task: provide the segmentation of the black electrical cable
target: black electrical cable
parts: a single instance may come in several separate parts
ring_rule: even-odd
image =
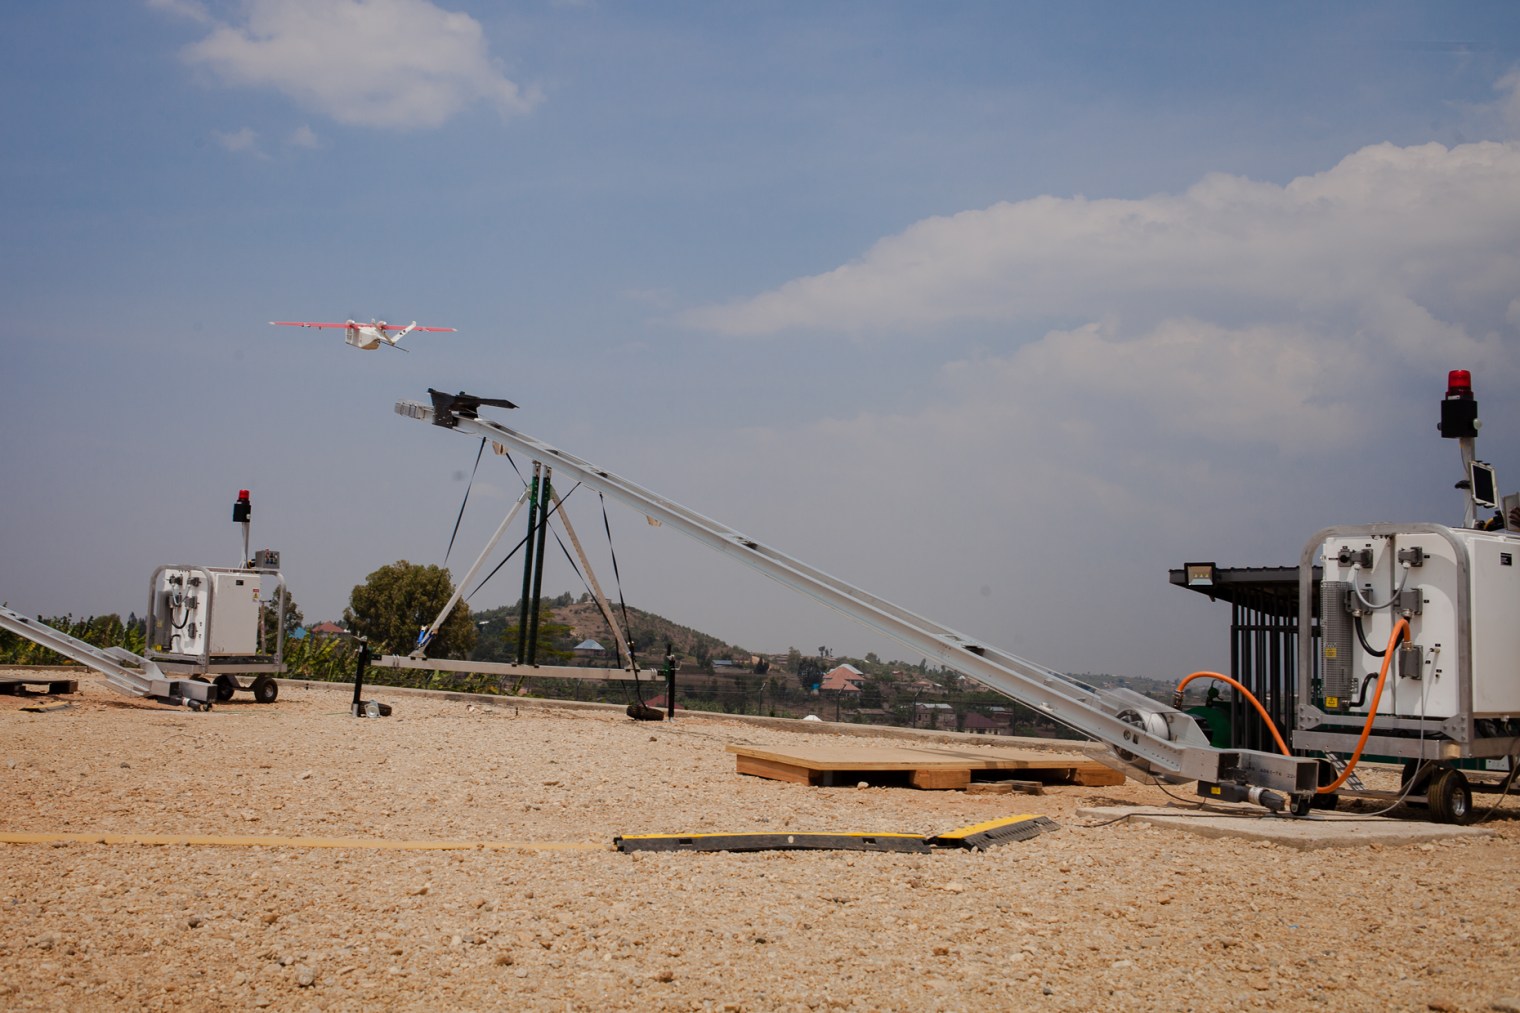
[[[528,536],[524,535],[512,549],[477,585],[475,589],[463,598],[467,604],[501,568],[528,542]]]
[[[458,515],[453,529],[444,561],[446,565],[458,532],[479,465],[487,440],[484,436],[477,452],[477,456]]]
[[[619,569],[610,529],[610,522],[605,505],[605,497],[599,492],[603,518],[618,594],[620,607],[623,617],[625,630],[631,631],[626,604],[621,586]],[[638,675],[638,667],[633,641],[630,635],[628,639],[628,648],[630,664],[633,673],[634,691],[640,707],[647,707],[642,698],[641,685]]]
[[[479,582],[474,590],[464,597],[465,602],[470,601],[484,586],[528,541],[528,536],[524,535],[508,554]],[[562,498],[554,506],[545,517],[545,524],[548,519],[568,497],[568,493]],[[572,487],[571,494],[575,491]]]
[[[623,616],[625,629],[630,629],[626,603],[623,599],[620,577],[607,514],[605,506],[605,499],[599,491],[602,508],[604,526],[607,536],[619,597],[619,603]],[[633,675],[634,693],[640,707],[647,707],[642,698],[641,685],[638,674],[638,665],[631,638],[627,638],[629,664]],[[467,596],[466,601],[481,589],[527,541],[527,536],[525,536],[513,549],[477,586],[474,592]],[[509,451],[504,451],[504,455],[525,487],[528,483]],[[550,515],[562,505],[581,483],[577,483],[566,496],[560,498],[551,511]],[[572,559],[571,564],[578,576],[581,576],[583,584],[587,583]],[[556,531],[555,536],[564,552],[564,546]],[[625,700],[627,696],[626,682],[624,688]],[[570,554],[566,551],[567,559]]]
[[[592,593],[589,582],[580,569],[576,561],[557,532],[551,526],[550,531],[554,536],[561,550],[576,576],[580,579],[588,594]],[[560,497],[555,507],[556,511],[582,483],[577,483],[564,497]],[[628,700],[628,690],[626,682],[621,682],[624,698]],[[629,662],[632,667],[635,661],[630,654]],[[627,621],[626,607],[624,612],[625,626]],[[637,684],[637,672],[635,667],[634,675]],[[639,702],[644,703],[640,697]],[[618,663],[621,664],[621,656]]]
[[[1386,647],[1381,650],[1375,650],[1368,642],[1366,638],[1360,615],[1356,615],[1353,619],[1354,628],[1361,646],[1366,653],[1374,657],[1381,658],[1386,655]]]
[[[1365,704],[1368,685],[1376,679],[1377,674],[1369,672],[1364,678],[1359,688],[1357,697],[1351,703],[1351,707],[1359,707]]]

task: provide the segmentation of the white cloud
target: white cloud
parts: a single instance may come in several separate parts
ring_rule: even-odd
[[[308,125],[302,125],[291,132],[286,138],[286,144],[293,147],[312,149],[319,147],[320,143],[318,136]]]
[[[1495,89],[1500,95],[1497,105],[1501,119],[1511,136],[1520,136],[1520,68],[1516,68],[1505,75],[1496,82]]]
[[[1109,314],[1151,321],[1178,312],[1206,319],[1265,320],[1309,314],[1355,326],[1388,302],[1408,299],[1437,309],[1461,301],[1467,313],[1501,321],[1520,270],[1520,145],[1489,142],[1448,149],[1436,143],[1402,149],[1386,143],[1359,150],[1328,171],[1279,186],[1221,174],[1207,176],[1184,193],[1131,200],[1041,197],[922,221],[878,242],[858,260],[730,305],[697,308],[683,315],[687,325],[729,335],[760,335],[790,330],[925,333],[967,322],[1015,322],[1061,318],[1099,319]]]
[[[203,3],[198,0],[147,0],[147,6],[151,9],[162,11],[201,24],[210,24],[214,20]]]
[[[208,36],[184,49],[185,60],[208,69],[229,85],[275,88],[306,108],[347,124],[404,129],[439,126],[474,101],[493,104],[504,116],[527,112],[538,98],[506,78],[490,55],[481,25],[467,14],[447,11],[423,0],[248,0],[241,23],[218,22]],[[159,5],[179,10],[187,7],[179,0],[158,0]]]
[[[1166,571],[1188,559],[1217,558],[1221,565],[1293,565],[1309,536],[1327,525],[1381,520],[1458,522],[1457,453],[1433,431],[1448,367],[1471,367],[1488,417],[1520,382],[1513,342],[1479,341],[1406,307],[1390,307],[1386,318],[1408,329],[1392,349],[1381,329],[1343,335],[1292,322],[1231,327],[1181,316],[1125,333],[1108,322],[1055,330],[1001,353],[957,359],[927,378],[914,403],[732,433],[685,433],[660,448],[663,456],[703,461],[698,508],[719,518],[760,518],[753,535],[874,593],[1039,662],[1069,669],[1168,675],[1157,659],[1197,665],[1172,643],[1210,643],[1220,616],[1166,585]]]
[[[224,149],[230,152],[246,152],[256,154],[261,154],[258,144],[258,134],[248,126],[232,132],[213,131],[215,138]]]
[[[753,430],[739,447],[665,448],[665,453],[705,460],[704,486],[745,490],[734,507],[779,524],[798,513],[796,489],[830,489],[850,507],[809,510],[776,544],[885,596],[1045,663],[1123,670],[1142,655],[1161,656],[1186,600],[1163,588],[1166,569],[1190,558],[1217,558],[1224,565],[1293,565],[1307,537],[1328,524],[1391,520],[1459,521],[1456,451],[1433,431],[1447,369],[1472,369],[1491,432],[1513,432],[1512,392],[1520,381],[1520,144],[1369,146],[1324,172],[1279,185],[1211,174],[1180,194],[1133,200],[1041,197],[924,221],[881,240],[856,261],[737,303],[691,310],[685,322],[725,335],[850,335],[859,339],[858,405],[877,403],[868,392],[874,357],[920,340],[961,348],[900,407],[856,410],[842,397],[833,417]],[[756,476],[786,475],[786,483],[754,482]]]

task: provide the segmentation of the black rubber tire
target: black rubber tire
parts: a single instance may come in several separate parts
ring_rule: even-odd
[[[1470,823],[1475,816],[1470,788],[1465,777],[1459,769],[1447,768],[1439,773],[1431,780],[1427,793],[1429,808],[1434,819],[1438,822],[1462,825]]]
[[[277,683],[273,678],[261,677],[254,680],[251,688],[255,699],[258,703],[265,704],[273,703],[277,699],[279,688]]]
[[[1434,764],[1426,762],[1422,766],[1422,761],[1411,759],[1404,762],[1401,777],[1400,791],[1408,796],[1418,796],[1425,795],[1429,787],[1440,772],[1440,768]],[[1424,808],[1428,803],[1415,799],[1410,799],[1407,804],[1415,808]]]
[[[226,702],[232,699],[238,686],[236,681],[232,676],[224,674],[219,676],[214,680],[217,690],[217,702]]]
[[[1318,762],[1318,782],[1321,787],[1333,783],[1340,774],[1329,760],[1321,758]],[[1317,793],[1313,797],[1311,804],[1313,809],[1322,810],[1334,810],[1338,803],[1338,795],[1334,793]]]

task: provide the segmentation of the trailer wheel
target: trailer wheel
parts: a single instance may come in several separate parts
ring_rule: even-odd
[[[217,702],[226,702],[231,700],[238,686],[237,682],[232,676],[224,674],[218,676],[215,680],[215,685],[217,689]]]
[[[266,677],[258,677],[254,682],[251,688],[256,701],[262,704],[272,703],[277,699],[279,686],[274,679]]]
[[[1440,771],[1439,767],[1430,761],[1410,759],[1403,764],[1401,779],[1401,794],[1408,796],[1425,795],[1429,787]],[[1418,808],[1426,807],[1426,802],[1410,799],[1406,804]]]
[[[1474,816],[1471,791],[1466,779],[1460,770],[1448,768],[1439,773],[1431,780],[1427,794],[1431,814],[1437,822],[1464,825],[1471,822]]]

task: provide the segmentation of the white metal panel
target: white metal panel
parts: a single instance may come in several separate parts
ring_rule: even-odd
[[[1469,532],[1472,591],[1471,599],[1473,714],[1478,718],[1520,716],[1520,538],[1496,533]]]
[[[1423,661],[1421,679],[1390,678],[1393,695],[1378,708],[1380,713],[1410,717],[1445,718],[1462,713],[1462,680],[1467,677],[1461,668],[1462,641],[1460,615],[1462,569],[1458,551],[1449,540],[1436,533],[1420,532],[1397,535],[1398,548],[1423,550],[1423,565],[1411,568],[1408,584],[1421,592],[1421,612],[1410,617],[1411,642],[1422,649]],[[1384,644],[1392,623],[1386,617],[1381,627]]]
[[[212,571],[210,575],[213,586],[207,634],[209,638],[209,654],[213,656],[243,656],[257,653],[260,585],[260,576],[256,571],[226,572]]]

